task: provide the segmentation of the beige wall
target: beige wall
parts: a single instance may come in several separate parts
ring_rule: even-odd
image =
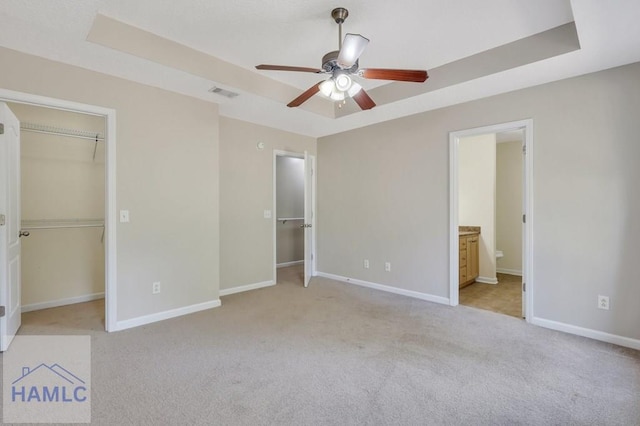
[[[274,258],[273,245],[273,219],[264,219],[264,210],[271,210],[275,215],[273,201],[273,177],[274,149],[303,154],[305,150],[312,154],[316,153],[316,139],[233,119],[220,117],[220,181],[221,185],[220,200],[221,247],[220,260],[220,289],[227,289],[240,286],[267,282],[273,279]],[[257,142],[262,142],[266,145],[263,150],[257,150]]]
[[[523,158],[521,141],[510,142],[498,143],[496,148],[496,249],[503,251],[504,256],[496,261],[498,272],[522,274],[522,188]]]
[[[131,222],[117,225],[117,275],[118,321],[125,320],[218,299],[219,278],[218,161],[218,108],[214,104],[75,67],[0,48],[0,87],[7,89],[116,109],[117,116],[117,209],[129,209]],[[162,294],[153,295],[151,290],[154,280],[162,283]]]
[[[458,180],[459,226],[481,226],[481,232],[479,240],[479,276],[476,281],[496,284],[495,232],[496,194],[496,134],[487,134],[463,138],[460,139],[458,147]]]
[[[23,220],[84,219],[104,219],[105,190],[104,145],[90,140],[23,131],[21,135],[21,215]],[[61,229],[31,230],[29,238],[22,238],[22,291],[21,295],[23,310],[37,307],[31,305],[70,299],[105,292],[104,273],[104,246],[101,240],[103,228]],[[20,104],[8,104],[21,122],[80,130],[105,135],[105,119],[100,117]],[[94,161],[94,146],[97,152]]]
[[[318,143],[318,270],[444,297],[449,296],[449,151],[448,142],[449,132],[529,118],[533,119],[535,144],[527,155],[533,155],[534,172],[533,237],[533,316],[540,318],[636,339],[640,338],[640,311],[636,308],[640,295],[635,258],[640,251],[640,193],[636,184],[640,179],[640,146],[637,142],[640,126],[637,116],[640,106],[640,63],[531,88],[391,121],[320,139]],[[611,297],[611,311],[596,309],[597,294]],[[392,272],[384,272],[381,263],[387,259],[393,263]],[[372,269],[362,268],[363,257],[372,260]]]
[[[276,157],[276,205],[275,214],[277,218],[304,218],[304,159],[300,158],[281,156]],[[304,260],[304,230],[300,227],[304,222],[303,220],[283,221],[277,220],[276,225],[276,258],[277,264]]]

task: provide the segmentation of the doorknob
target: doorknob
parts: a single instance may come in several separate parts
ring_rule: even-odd
[[[30,232],[26,231],[20,231],[19,233],[19,237],[28,237],[30,234]]]
[[[310,228],[313,226],[310,224],[304,224],[300,225],[300,228]]]

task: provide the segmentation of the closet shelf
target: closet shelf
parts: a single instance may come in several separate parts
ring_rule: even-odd
[[[67,228],[77,228],[104,227],[104,219],[41,219],[39,220],[23,220],[21,223],[21,229],[24,230],[52,229]]]
[[[288,221],[300,220],[304,220],[304,218],[302,217],[290,217],[288,218],[277,218],[277,221],[282,221],[283,225],[284,224]]]

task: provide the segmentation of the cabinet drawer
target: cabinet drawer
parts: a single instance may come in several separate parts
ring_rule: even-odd
[[[461,267],[459,270],[459,284],[465,283],[466,282],[468,278],[467,274],[467,270],[466,265],[465,267]]]
[[[459,264],[460,266],[468,264],[467,263],[467,253],[465,250],[464,252],[460,252],[459,257]]]

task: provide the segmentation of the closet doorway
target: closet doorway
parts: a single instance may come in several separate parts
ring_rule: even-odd
[[[23,313],[78,303],[103,300],[105,285],[104,225],[105,183],[104,117],[23,104],[7,103],[20,122],[21,134],[21,228],[23,237],[21,243],[21,301]],[[85,317],[88,321],[104,314],[104,302],[98,302],[77,307],[87,310]]]
[[[46,309],[83,302],[93,301],[87,314],[95,323],[86,326],[110,331],[117,329],[115,287],[115,214],[108,212],[115,211],[115,110],[0,89],[0,101],[5,102],[20,122],[20,179],[18,195],[21,199],[19,217],[21,264],[17,289],[19,311],[40,316]],[[86,308],[78,304],[78,311]]]
[[[308,287],[311,276],[315,275],[315,214],[315,157],[306,153],[302,154],[282,151],[274,151],[274,174],[273,181],[274,199],[273,203],[274,219],[274,283],[285,282]]]

